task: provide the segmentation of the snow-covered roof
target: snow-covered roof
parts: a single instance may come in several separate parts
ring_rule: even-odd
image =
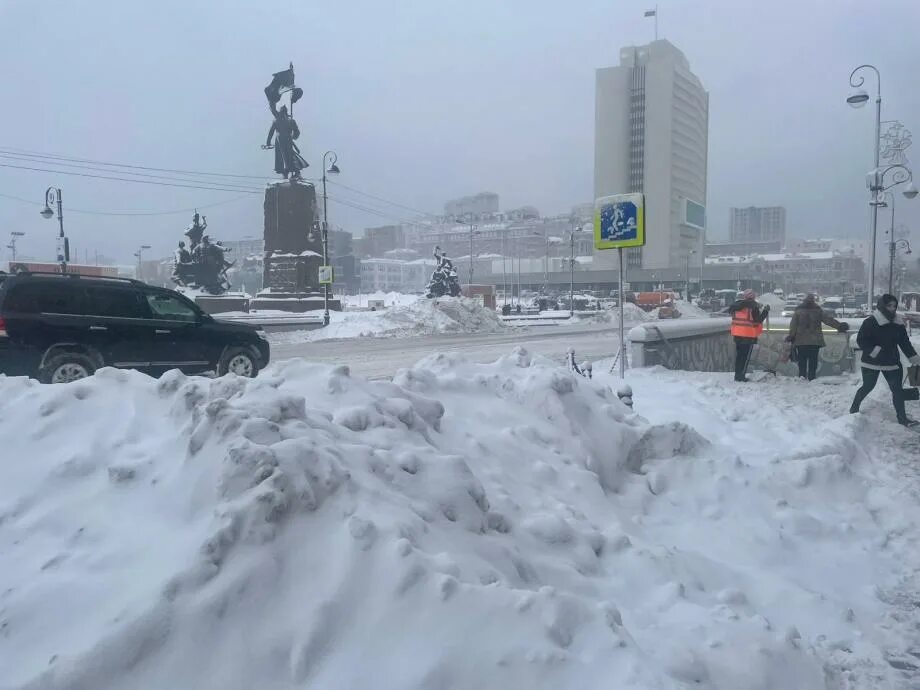
[[[799,253],[793,252],[785,253],[755,254],[743,256],[714,256],[706,257],[706,264],[735,264],[752,263],[758,261],[769,263],[783,261],[813,261],[828,260],[838,257],[850,257],[851,254],[832,251],[824,251],[822,252],[803,252]]]

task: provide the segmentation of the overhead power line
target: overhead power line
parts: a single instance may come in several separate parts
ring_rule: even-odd
[[[213,185],[228,189],[232,188],[244,191],[256,190],[260,188],[251,183],[221,182],[191,178],[177,177],[173,175],[162,175],[151,173],[139,173],[107,169],[95,165],[79,163],[72,163],[61,161],[49,162],[15,154],[6,154],[0,151],[0,160],[12,161],[16,163],[37,163],[43,165],[51,165],[110,174],[129,175],[131,180],[135,178],[146,179],[156,179],[193,184]]]
[[[261,176],[187,170],[162,168],[138,165],[109,162],[44,153],[6,147],[0,147],[0,152],[5,152],[31,156],[38,158],[86,163],[105,166],[161,172],[166,172],[204,176],[265,180],[268,176]]]
[[[163,168],[149,166],[117,163],[23,150],[7,147],[0,147],[0,167],[96,179],[167,187],[238,193],[235,198],[196,207],[200,209],[233,202],[264,191],[264,187],[250,183],[204,179],[193,179],[148,173],[131,172],[135,170],[142,170],[202,176],[268,181],[268,176],[247,175]],[[379,217],[403,223],[414,223],[370,202],[340,198],[329,196],[331,202]],[[73,208],[72,212],[100,215],[122,216],[167,215],[188,212],[195,209],[155,210],[91,210]],[[435,217],[428,212],[375,195],[327,178],[327,182],[361,196],[397,208],[406,210],[423,216]],[[32,204],[36,202],[0,193],[1,197]],[[70,167],[78,170],[62,170],[44,166]],[[306,178],[314,183],[319,180]]]

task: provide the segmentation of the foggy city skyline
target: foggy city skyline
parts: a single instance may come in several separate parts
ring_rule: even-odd
[[[274,180],[272,153],[260,149],[272,120],[261,89],[292,60],[305,95],[295,108],[309,179],[320,176],[323,151],[335,149],[342,173],[330,187],[329,222],[359,236],[363,228],[416,218],[410,208],[438,215],[447,200],[487,190],[500,194],[502,209],[533,205],[544,215],[566,213],[575,205],[593,200],[595,70],[618,64],[620,47],[651,42],[654,22],[642,16],[655,3],[582,0],[560,11],[547,3],[401,2],[396,9],[358,1],[326,6],[162,1],[154,9],[126,3],[0,2],[0,68],[8,97],[0,118],[0,147],[117,163],[254,177],[219,179],[239,190],[223,192],[129,183],[2,167],[8,165],[118,175],[4,154],[0,158],[0,238],[5,246],[10,231],[22,231],[19,253],[52,260],[57,226],[39,215],[46,186],[63,189],[65,225],[78,261],[95,250],[129,264],[139,244],[151,245],[150,258],[170,254],[197,206],[208,218],[211,235],[226,240],[262,235],[262,193],[263,183]],[[884,121],[897,119],[915,133],[920,127],[920,94],[915,87],[918,54],[913,33],[920,24],[920,7],[913,3],[734,3],[721,0],[700,6],[687,2],[659,3],[659,35],[681,50],[709,93],[708,239],[728,239],[729,207],[785,206],[788,236],[868,238],[865,174],[872,166],[873,102],[856,111],[845,104],[850,70],[866,62],[881,70]],[[920,219],[920,201],[898,200],[897,223],[914,227]],[[138,209],[162,215],[129,216],[86,214],[79,210],[107,213]],[[887,208],[879,212],[880,243],[889,224]],[[874,100],[874,79],[864,85]],[[395,202],[392,206],[353,189]],[[183,174],[144,171],[181,179]]]

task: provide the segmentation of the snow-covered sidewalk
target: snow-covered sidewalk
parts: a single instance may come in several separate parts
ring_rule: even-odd
[[[474,364],[457,355],[433,355],[387,382],[365,382],[341,368],[293,360],[273,365],[256,380],[192,378],[173,372],[156,381],[133,372],[103,370],[90,380],[52,387],[0,376],[0,687],[63,690],[318,688],[393,690],[415,689],[706,688],[733,690],[916,688],[917,603],[917,437],[889,421],[881,390],[860,416],[844,415],[853,386],[778,380],[735,387],[729,376],[647,370],[631,372],[636,412],[619,403],[607,373],[588,381],[519,349],[493,364]]]

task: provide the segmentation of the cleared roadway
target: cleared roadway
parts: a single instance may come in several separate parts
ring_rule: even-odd
[[[459,352],[476,362],[490,362],[510,352],[516,346],[521,345],[531,352],[564,362],[569,346],[575,349],[577,362],[594,361],[615,356],[618,348],[618,329],[617,325],[605,325],[513,327],[499,334],[461,334],[396,338],[356,338],[300,343],[272,343],[272,361],[278,361],[298,357],[312,361],[349,365],[353,374],[370,378],[391,377],[398,369],[408,367],[430,354],[441,352]]]

